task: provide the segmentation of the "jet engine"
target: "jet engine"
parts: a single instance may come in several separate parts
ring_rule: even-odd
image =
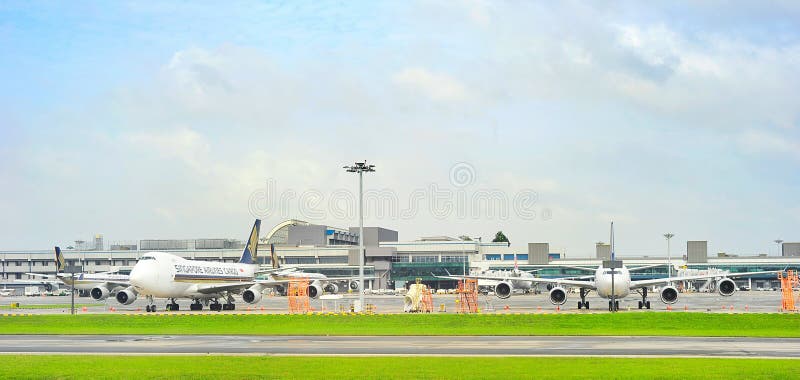
[[[94,288],[90,291],[90,293],[91,297],[95,300],[101,301],[106,299],[108,298],[110,294],[110,290],[104,286],[99,286]]]
[[[495,287],[495,292],[496,296],[502,299],[506,299],[510,297],[512,295],[513,291],[513,285],[509,282],[499,282]]]
[[[567,298],[566,292],[563,288],[559,287],[553,287],[549,293],[549,299],[552,304],[557,305],[561,305],[565,303]]]
[[[129,305],[134,302],[137,298],[137,293],[133,287],[129,287],[116,293],[116,300],[121,304],[125,305]]]
[[[308,295],[311,299],[315,299],[319,297],[319,295],[321,295],[323,290],[321,286],[316,282],[311,284],[308,287]]]
[[[262,289],[259,285],[254,285],[246,290],[242,293],[242,297],[245,302],[252,304],[258,303],[262,298]]]
[[[663,303],[668,304],[673,304],[677,302],[678,296],[678,292],[676,288],[672,286],[666,286],[661,290],[660,294],[660,298]]]
[[[729,296],[733,295],[736,291],[736,285],[734,281],[728,278],[724,278],[717,283],[717,289],[720,295],[725,296]]]
[[[356,291],[358,290],[359,286],[359,285],[358,281],[350,281],[349,286],[350,289]]]
[[[338,293],[339,289],[338,285],[334,283],[329,283],[324,286],[324,290],[329,293],[334,294]]]
[[[45,291],[50,292],[53,290],[53,285],[49,283],[45,283],[44,286]]]

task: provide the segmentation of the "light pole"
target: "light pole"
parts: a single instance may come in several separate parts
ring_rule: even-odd
[[[667,243],[668,263],[668,279],[671,280],[671,271],[672,267],[671,262],[671,257],[670,242],[671,238],[675,236],[675,235],[671,233],[667,233],[663,235],[666,239]]]
[[[779,239],[777,239],[773,241],[778,245],[779,255],[781,255],[782,257],[783,253],[781,248],[781,244],[783,243],[783,240]]]
[[[358,311],[362,311],[364,306],[364,245],[363,222],[363,172],[375,172],[374,165],[367,165],[366,161],[363,162],[357,162],[350,166],[345,166],[343,167],[347,172],[358,173],[359,177],[359,303],[360,303]]]

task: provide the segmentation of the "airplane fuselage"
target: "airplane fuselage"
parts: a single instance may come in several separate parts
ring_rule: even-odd
[[[631,278],[629,270],[624,265],[622,268],[614,269],[613,272],[613,295],[618,299],[623,298],[630,294],[631,284]],[[612,269],[599,266],[595,273],[595,284],[597,295],[603,298],[612,299]]]
[[[206,293],[199,291],[205,286],[221,286],[253,281],[257,264],[225,263],[187,260],[178,256],[162,252],[152,252],[142,256],[132,270],[130,276],[130,282],[140,294],[163,298],[185,298],[200,299],[219,298],[223,295],[219,293]]]

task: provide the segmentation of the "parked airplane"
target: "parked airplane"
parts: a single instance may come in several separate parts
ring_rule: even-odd
[[[128,275],[118,273],[118,270],[91,274],[83,273],[67,273],[63,272],[66,262],[59,246],[54,247],[56,268],[57,273],[54,275],[50,275],[34,273],[26,273],[26,275],[42,278],[39,283],[43,284],[48,291],[52,290],[55,281],[59,281],[67,285],[72,285],[74,289],[90,291],[90,295],[96,300],[103,300],[116,293],[117,290],[121,290],[128,283]],[[31,282],[31,280],[20,280],[23,282]]]
[[[674,304],[678,298],[678,291],[673,284],[677,282],[704,279],[717,279],[717,284],[716,288],[721,296],[732,296],[737,289],[735,282],[730,278],[751,276],[760,274],[777,273],[773,271],[759,272],[748,272],[722,275],[718,274],[674,277],[646,280],[631,281],[630,271],[646,268],[645,267],[630,269],[623,265],[617,268],[606,267],[603,263],[594,270],[593,279],[583,280],[564,278],[549,279],[543,278],[514,278],[510,276],[501,277],[493,276],[467,276],[467,278],[483,279],[499,281],[496,287],[496,294],[502,298],[507,298],[513,293],[514,284],[522,281],[527,282],[529,286],[533,284],[544,283],[549,285],[549,301],[556,305],[563,305],[567,299],[567,293],[563,286],[576,287],[580,289],[580,300],[577,305],[579,309],[584,308],[589,309],[589,304],[586,300],[586,296],[592,291],[596,292],[599,297],[609,299],[608,310],[618,310],[620,300],[635,292],[640,295],[641,299],[638,303],[638,308],[650,309],[650,303],[647,299],[649,286],[663,285],[660,291],[660,300],[666,304]],[[613,221],[611,227],[611,262],[615,262]]]
[[[286,290],[286,286],[291,280],[302,279],[307,279],[309,282],[308,295],[312,298],[316,298],[323,293],[323,291],[334,294],[338,293],[341,288],[348,288],[355,291],[359,290],[357,277],[329,277],[321,273],[308,272],[304,272],[301,267],[281,267],[279,263],[274,244],[270,244],[272,266],[274,271],[266,274],[267,278],[263,284],[268,285],[273,288],[281,294],[285,294]]]
[[[259,269],[254,260],[257,256],[258,238],[261,221],[256,219],[248,239],[238,263],[226,263],[188,260],[172,254],[161,252],[150,252],[143,255],[130,273],[130,286],[118,292],[116,298],[119,303],[127,305],[135,301],[140,294],[149,300],[146,310],[150,312],[155,311],[154,297],[171,299],[171,303],[167,305],[167,310],[179,310],[176,299],[187,298],[195,301],[190,306],[190,310],[202,310],[204,303],[214,311],[235,309],[233,294],[241,294],[246,303],[256,303],[262,298],[262,292],[266,287],[263,281],[254,279]],[[219,299],[228,301],[224,304],[220,304]]]

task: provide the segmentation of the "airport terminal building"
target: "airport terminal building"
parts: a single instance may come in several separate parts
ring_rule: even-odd
[[[589,273],[566,266],[596,266],[610,257],[610,246],[598,242],[593,258],[563,258],[560,253],[552,253],[548,242],[536,242],[512,246],[506,243],[484,242],[477,240],[461,240],[445,236],[422,237],[416,240],[401,241],[397,231],[381,227],[364,227],[365,275],[372,278],[366,282],[366,289],[397,289],[419,280],[435,288],[456,288],[456,281],[436,277],[493,270],[510,270],[516,265],[522,270],[536,270],[536,276],[547,277],[581,276]],[[359,235],[358,227],[342,228],[315,224],[293,219],[280,222],[260,238],[258,262],[271,268],[270,246],[274,246],[280,266],[301,266],[304,271],[323,273],[330,277],[358,276]],[[146,251],[166,251],[189,259],[228,262],[238,262],[243,243],[234,239],[141,240],[137,243],[104,245],[102,236],[97,235],[92,246],[62,247],[68,266],[78,267],[88,273],[107,271],[115,268],[130,269]],[[726,271],[731,273],[791,269],[800,270],[800,243],[783,242],[782,256],[726,257],[708,257],[706,241],[688,241],[685,251],[672,255],[673,273],[684,271],[688,274],[698,274],[710,270]],[[53,250],[34,251],[0,251],[0,283],[7,287],[17,288],[40,284],[25,273],[56,274]],[[746,279],[736,279],[737,285],[754,289],[779,287],[777,278],[772,274]],[[622,257],[628,267],[667,263],[666,257]],[[634,279],[667,277],[667,265],[635,272]]]

